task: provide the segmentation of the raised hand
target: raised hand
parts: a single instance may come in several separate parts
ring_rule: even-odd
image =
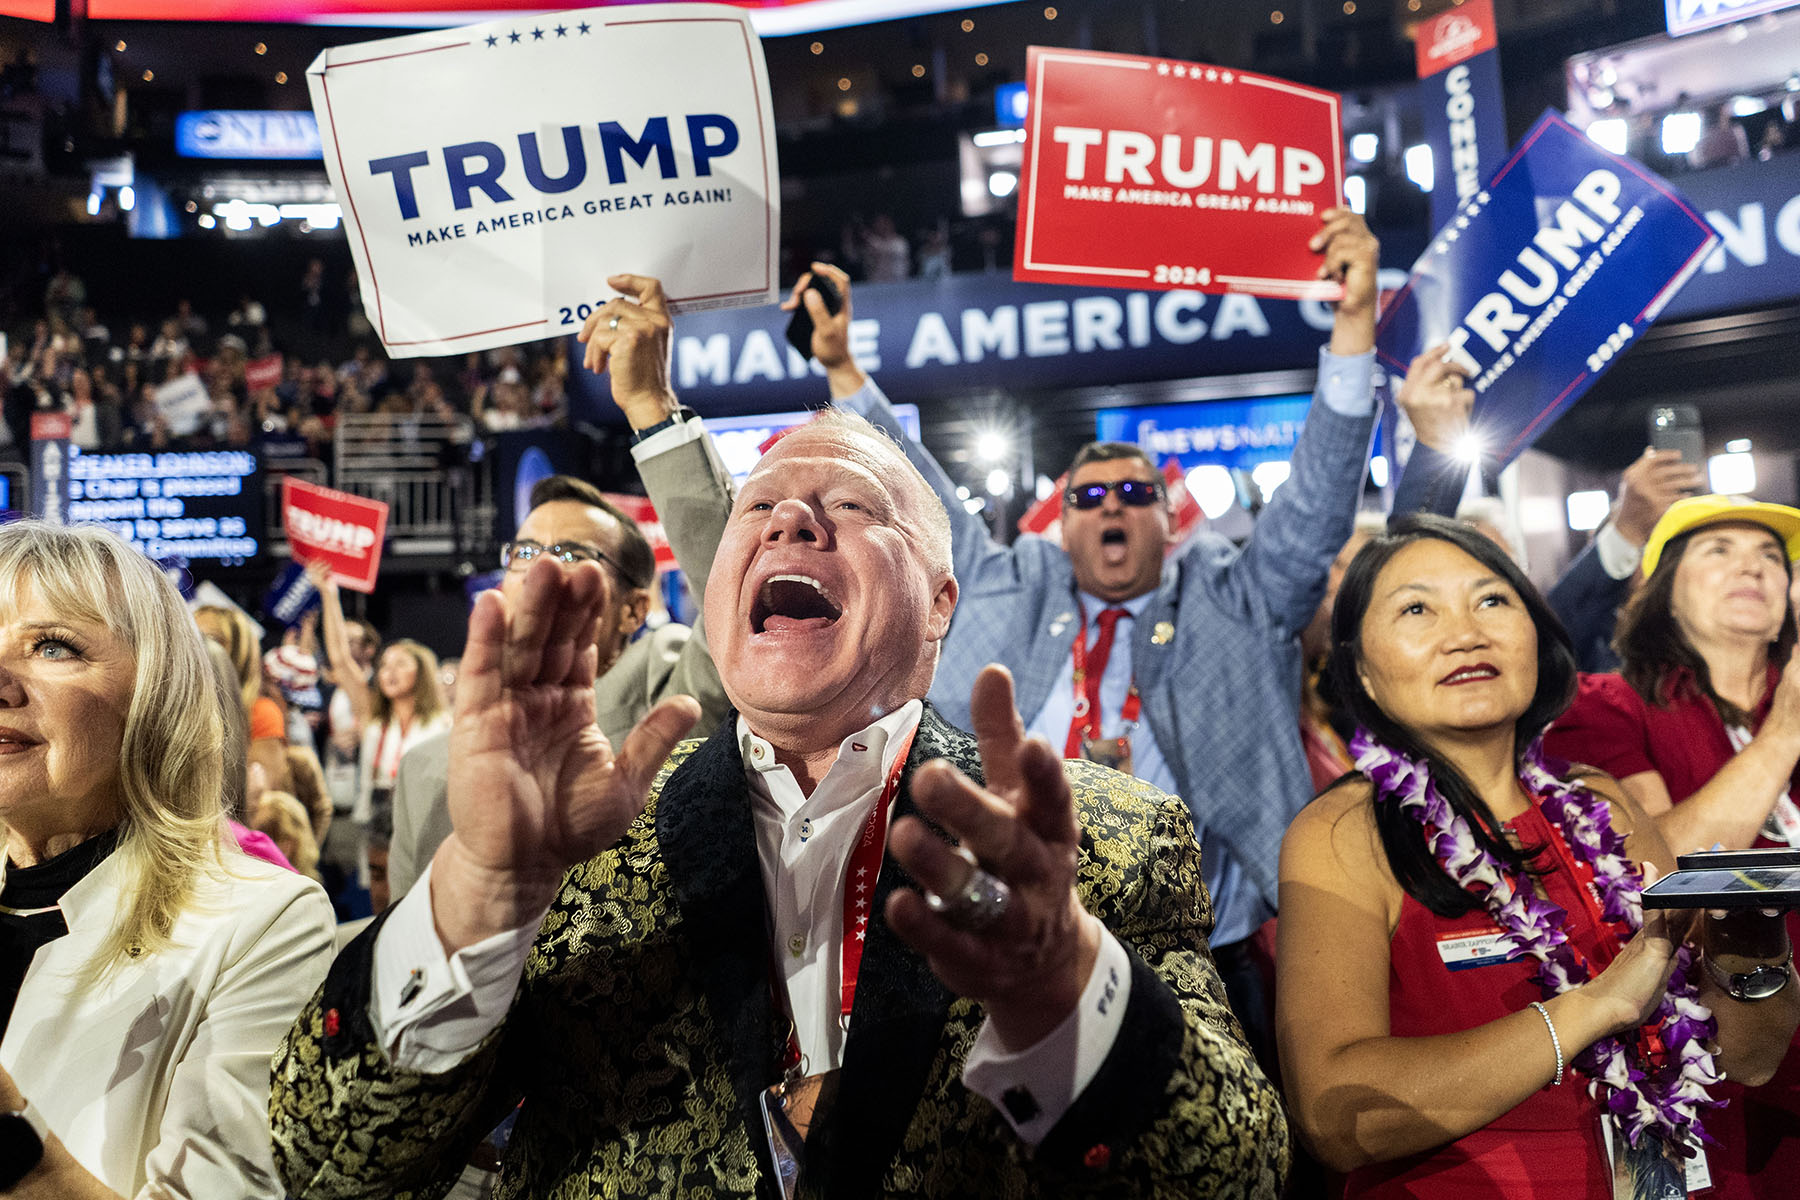
[[[1455,453],[1458,441],[1468,432],[1475,393],[1468,387],[1465,372],[1447,355],[1448,345],[1441,343],[1426,350],[1412,360],[1395,401],[1408,417],[1420,443],[1446,454]]]
[[[834,400],[852,394],[866,383],[866,378],[854,361],[850,350],[849,336],[852,319],[851,279],[841,268],[830,263],[813,262],[810,270],[799,278],[789,296],[780,306],[782,311],[791,312],[803,304],[812,318],[814,329],[811,341],[811,353],[826,371]],[[837,314],[828,313],[822,296],[809,288],[815,275],[829,280],[837,289],[843,300]]]
[[[432,907],[447,953],[536,919],[552,901],[564,870],[614,844],[642,811],[653,774],[698,717],[698,703],[686,696],[672,697],[645,714],[616,754],[595,723],[596,628],[607,595],[600,565],[589,562],[565,567],[543,556],[531,565],[517,606],[495,591],[481,593],[471,617],[456,695],[450,750],[449,807],[454,831],[434,857]]]
[[[1379,244],[1360,215],[1349,209],[1340,207],[1325,210],[1321,215],[1321,227],[1309,241],[1309,248],[1323,257],[1316,275],[1322,280],[1335,280],[1343,286],[1342,296],[1336,305],[1330,349],[1333,354],[1349,356],[1364,353],[1373,348],[1378,291]]]
[[[663,421],[678,408],[670,381],[669,368],[673,324],[660,280],[647,276],[620,274],[607,277],[607,284],[623,294],[599,307],[585,322],[576,339],[585,346],[584,365],[596,374],[610,371],[612,397],[633,427],[640,429]]]
[[[1614,529],[1633,545],[1640,547],[1646,544],[1655,525],[1667,508],[1684,496],[1698,494],[1707,490],[1707,480],[1700,468],[1683,460],[1677,451],[1646,448],[1645,452],[1624,470],[1618,507],[1613,516]]]
[[[1014,703],[1011,675],[1003,668],[989,665],[978,677],[971,696],[972,717],[987,784],[982,788],[946,762],[929,763],[915,774],[911,796],[922,810],[953,833],[965,849],[1012,890],[1008,909],[994,924],[978,932],[963,930],[930,910],[920,893],[905,888],[890,896],[885,915],[896,932],[926,958],[933,971],[953,992],[982,1002],[1000,1040],[1010,1049],[1023,1049],[1050,1033],[1075,1007],[1099,953],[1100,924],[1083,910],[1074,886],[1080,835],[1073,796],[1058,755],[1042,738],[1027,738]],[[889,843],[897,859],[923,886],[941,894],[954,893],[968,878],[969,863],[916,818],[897,822]]]

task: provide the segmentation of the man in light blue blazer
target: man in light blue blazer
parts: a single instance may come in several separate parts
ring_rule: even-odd
[[[1330,564],[1352,530],[1375,416],[1372,382],[1378,245],[1360,217],[1334,208],[1311,240],[1322,274],[1345,286],[1290,476],[1263,510],[1251,538],[1241,547],[1204,530],[1165,562],[1173,512],[1156,467],[1134,447],[1103,443],[1082,450],[1064,496],[1062,545],[1028,534],[1009,547],[993,540],[983,519],[965,511],[954,482],[921,445],[905,436],[880,389],[854,364],[848,350],[848,277],[830,265],[816,264],[846,295],[840,313],[830,316],[803,277],[787,307],[806,302],[815,324],[814,348],[838,405],[863,415],[895,436],[940,496],[953,521],[955,573],[962,595],[929,697],[954,725],[969,726],[969,693],[977,673],[991,661],[1009,667],[1027,726],[1063,751],[1111,762],[1186,802],[1204,845],[1204,876],[1218,916],[1211,944],[1234,1008],[1260,1054],[1269,1047],[1268,1005],[1248,940],[1276,910],[1278,849],[1288,823],[1313,794],[1298,732],[1301,661],[1298,637],[1320,601]]]

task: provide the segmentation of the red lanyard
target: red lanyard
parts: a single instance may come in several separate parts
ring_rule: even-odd
[[[1083,608],[1082,624],[1073,647],[1073,687],[1075,698],[1074,718],[1081,723],[1083,735],[1095,739],[1102,737],[1101,714],[1089,703],[1085,688],[1087,659],[1086,615]],[[1133,677],[1120,715],[1122,725],[1129,727],[1138,721],[1141,710],[1141,699]]]
[[[371,780],[380,778],[383,771],[383,761],[388,733],[393,723],[389,721],[382,726],[371,769]],[[400,755],[397,755],[393,770],[387,773],[387,782],[392,783],[397,777],[399,758],[405,751],[405,740],[411,723],[410,719],[400,725],[399,731],[400,739],[399,745]]]
[[[1550,849],[1569,878],[1572,888],[1576,892],[1595,927],[1600,946],[1606,952],[1609,963],[1622,949],[1622,944],[1614,928],[1608,921],[1594,894],[1594,873],[1591,865],[1577,859],[1567,846],[1560,828],[1546,816],[1544,822],[1551,836],[1547,840]],[[1586,958],[1574,945],[1571,937],[1570,949],[1582,958]],[[1520,881],[1520,886],[1532,886],[1528,877]],[[1599,972],[1590,965],[1590,971],[1595,974]],[[1542,814],[1541,805],[1537,811]]]
[[[885,851],[886,831],[891,810],[917,729],[916,725],[900,745],[881,791],[864,824],[862,834],[853,847],[846,868],[842,904],[842,929],[840,953],[841,997],[840,1018],[847,1022],[852,1010],[865,942],[866,930]],[[802,1062],[797,1032],[791,1024],[783,1067],[790,1072]]]

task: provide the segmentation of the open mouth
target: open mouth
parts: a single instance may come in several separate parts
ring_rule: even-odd
[[[1497,678],[1499,674],[1497,669],[1487,664],[1478,664],[1458,669],[1440,680],[1440,684],[1450,686]]]
[[[1125,530],[1114,526],[1103,531],[1100,540],[1102,546],[1118,545],[1123,546],[1128,542]]]
[[[819,581],[811,576],[795,574],[777,574],[765,580],[758,592],[751,614],[752,633],[779,632],[823,628],[835,622],[842,614],[842,607],[832,599]]]

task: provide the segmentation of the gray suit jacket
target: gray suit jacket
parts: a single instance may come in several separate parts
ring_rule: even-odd
[[[1292,474],[1261,513],[1254,534],[1241,549],[1205,530],[1167,562],[1155,597],[1132,628],[1132,661],[1146,719],[1205,845],[1224,845],[1274,909],[1279,846],[1287,825],[1314,793],[1299,736],[1301,660],[1298,638],[1321,600],[1330,564],[1352,531],[1374,418],[1338,415],[1316,395],[1292,458]],[[952,522],[954,569],[961,593],[929,696],[953,726],[970,728],[970,690],[982,666],[997,661],[1013,672],[1018,709],[1028,722],[1042,708],[1081,628],[1072,567],[1061,546],[1036,536],[1021,536],[1011,547],[994,542],[983,518],[966,513],[947,474],[921,445],[907,438],[873,382],[838,405],[862,414],[894,436],[943,501]]]
[[[633,641],[595,686],[597,722],[610,741],[617,746],[649,708],[669,696],[687,694],[700,701],[702,711],[695,735],[710,735],[729,707],[706,642],[702,620],[692,627],[668,624]],[[639,462],[640,475],[694,596],[701,598],[733,500],[733,485],[709,435]],[[421,741],[401,759],[393,800],[393,827],[388,871],[391,894],[396,901],[414,884],[452,828],[447,804],[448,732]]]

